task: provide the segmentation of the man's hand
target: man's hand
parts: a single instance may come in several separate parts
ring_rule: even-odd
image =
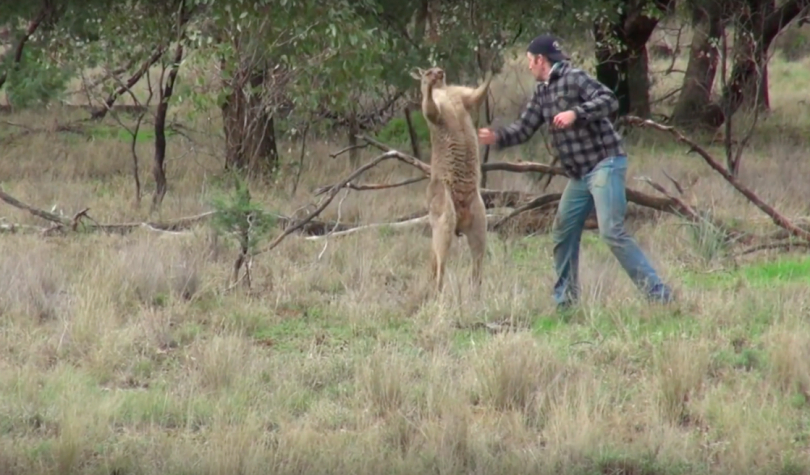
[[[553,125],[557,128],[564,129],[570,126],[576,119],[576,113],[571,110],[563,112],[556,115],[553,120]]]
[[[492,145],[496,143],[497,139],[497,134],[489,128],[482,128],[478,130],[478,135],[479,143],[483,145]]]

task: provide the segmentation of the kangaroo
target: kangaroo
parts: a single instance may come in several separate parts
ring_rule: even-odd
[[[448,254],[454,237],[466,236],[472,256],[472,277],[475,293],[479,295],[482,282],[482,270],[486,247],[487,224],[485,207],[480,191],[480,180],[481,176],[478,137],[472,117],[477,117],[480,105],[486,97],[492,78],[492,73],[488,73],[484,83],[475,88],[458,85],[446,85],[444,69],[436,67],[425,70],[417,68],[410,75],[421,82],[422,112],[427,121],[431,140],[431,174],[426,193],[430,225],[432,230],[432,244],[433,258],[431,268],[437,294],[442,291]]]

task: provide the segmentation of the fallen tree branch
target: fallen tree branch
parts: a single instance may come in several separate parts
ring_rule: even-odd
[[[423,162],[414,157],[395,150],[387,145],[372,138],[362,134],[357,137],[365,141],[369,144],[379,149],[384,152],[395,152],[399,155],[398,159],[422,171],[425,175],[429,177],[431,169],[430,165]]]
[[[528,193],[516,191],[503,190],[481,189],[481,196],[484,202],[486,208],[503,207],[515,207],[532,200],[535,199],[536,195]]]
[[[191,216],[179,218],[172,220],[160,222],[135,222],[115,224],[103,224],[93,225],[89,227],[109,232],[126,232],[141,227],[147,227],[155,230],[172,232],[187,229],[194,225],[204,221],[214,216],[215,211],[210,211]]]
[[[324,239],[335,233],[335,231],[340,224],[341,216],[342,205],[345,200],[348,196],[348,188],[342,198],[338,204],[337,216],[335,224],[331,231],[321,237],[325,238]],[[318,261],[322,258],[326,251],[328,247],[328,241],[326,241],[322,250],[318,256]]]
[[[651,128],[671,134],[677,141],[690,146],[689,152],[693,151],[702,157],[707,164],[718,173],[730,184],[753,204],[769,216],[776,225],[786,230],[792,236],[800,238],[806,241],[810,241],[810,232],[795,225],[788,219],[774,208],[766,203],[751,190],[738,181],[733,175],[710,155],[706,150],[690,139],[686,137],[674,127],[662,125],[654,121],[633,116],[625,116],[624,121],[630,125]]]
[[[751,236],[746,236],[745,233],[732,229],[722,223],[702,215],[681,199],[675,196],[660,184],[655,182],[650,177],[639,177],[637,179],[645,182],[654,189],[674,202],[682,209],[684,218],[693,223],[699,223],[703,222],[707,223],[721,232],[727,242],[751,242]],[[665,173],[666,176],[674,183],[680,194],[684,193],[683,189],[675,180]]]
[[[343,154],[354,150],[367,148],[369,145],[369,143],[364,143],[358,144],[348,146],[336,152],[330,153],[330,157],[334,159]]]
[[[44,231],[42,228],[30,225],[25,225],[14,223],[2,223],[0,226],[0,232],[4,233],[15,234],[22,232],[37,233],[41,233]]]
[[[527,211],[543,207],[558,202],[561,198],[561,194],[556,193],[539,196],[522,206],[512,211],[512,212],[505,216],[493,225],[493,229],[496,230],[502,227],[505,222]]]
[[[410,227],[419,224],[428,223],[428,216],[424,215],[419,217],[397,222],[375,223],[363,225],[324,235],[318,235],[306,237],[305,240],[318,240],[325,239],[328,237],[338,237],[356,233],[365,230],[386,227],[397,229]]]
[[[331,189],[327,196],[317,208],[305,218],[294,225],[288,227],[266,247],[256,252],[256,255],[272,250],[277,246],[290,234],[303,227],[321,213],[329,204],[339,192],[348,183],[360,176],[361,174],[382,162],[389,159],[396,159],[410,164],[414,159],[399,152],[394,150],[390,150],[379,156],[370,162],[360,167],[340,182],[331,187]]]
[[[514,162],[502,162],[491,162],[480,165],[482,172],[489,171],[505,171],[518,173],[537,172],[550,175],[561,176],[567,176],[562,168],[539,163],[522,161]],[[674,200],[653,196],[627,187],[626,192],[627,201],[648,208],[677,215],[685,214],[685,210]],[[385,152],[396,151],[399,160],[418,169],[428,178],[431,171],[431,166],[411,156],[395,150],[389,146],[366,135],[360,134],[358,138],[375,147]],[[322,194],[324,190],[332,189],[335,185],[329,185],[316,190]],[[486,191],[482,189],[482,197],[487,201],[485,196]],[[367,189],[385,189],[381,187]],[[535,195],[527,198],[534,199]]]
[[[30,127],[25,125],[3,120],[1,122],[7,125],[19,128],[24,130],[17,133],[11,134],[5,137],[0,141],[0,145],[11,145],[15,140],[35,134],[50,133],[72,133],[80,136],[84,138],[89,138],[90,134],[82,129],[80,125],[84,120],[75,121],[65,124],[55,124],[49,127],[37,128]]]
[[[62,230],[66,228],[76,231],[82,218],[89,219],[93,224],[85,224],[83,228],[89,230],[97,230],[107,232],[125,233],[141,227],[145,227],[160,231],[176,231],[186,229],[213,216],[216,212],[210,211],[196,215],[160,222],[139,222],[104,224],[96,222],[88,214],[89,208],[85,208],[75,214],[72,219],[37,208],[22,202],[4,191],[0,187],[0,200],[16,208],[27,212],[32,215],[55,224],[46,231]]]
[[[1,189],[0,190],[0,199],[13,207],[26,211],[35,216],[40,218],[63,226],[70,225],[70,222],[66,219],[60,216],[28,205],[18,200]]]
[[[802,241],[797,242],[790,240],[788,241],[784,241],[765,243],[750,247],[739,252],[736,256],[746,255],[765,250],[774,250],[779,249],[787,251],[795,249],[806,249],[810,248],[810,242]]]
[[[388,184],[371,184],[359,185],[349,182],[343,187],[345,188],[357,191],[378,190],[395,188],[405,186],[425,180],[427,176],[423,176],[404,180],[399,182]],[[332,186],[324,186],[314,190],[314,195],[318,196],[330,190]]]
[[[84,225],[84,230],[124,234],[139,228],[161,232],[177,234],[214,216],[216,211],[209,211],[196,215],[159,222],[136,222],[105,224],[99,223],[88,215],[89,208],[85,208],[73,215],[72,219],[49,212],[29,205],[6,193],[0,187],[0,199],[10,205],[53,224],[47,228],[29,225],[13,223],[0,223],[0,232],[13,233],[23,231],[44,233],[48,234],[58,231],[68,229],[78,232],[78,226],[82,218],[90,219],[93,223]],[[350,224],[322,221],[313,219],[317,213],[314,212],[302,221],[282,215],[273,215],[282,226],[287,227],[294,226],[306,235],[318,237],[328,234],[337,235],[357,227]],[[398,219],[393,224],[409,222],[425,214],[423,210]],[[505,195],[512,200],[517,192],[492,192],[493,196]]]
[[[328,237],[337,237],[344,236],[367,230],[382,228],[400,229],[407,228],[422,224],[427,225],[429,222],[429,216],[426,214],[421,216],[401,221],[392,222],[376,223],[361,225],[341,231],[332,233],[325,235],[309,236],[304,239],[313,241],[325,239]],[[500,217],[499,215],[489,214],[485,216],[489,220]],[[489,224],[487,228],[492,229],[493,225]]]

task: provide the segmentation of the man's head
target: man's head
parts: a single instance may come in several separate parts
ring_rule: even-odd
[[[548,80],[549,74],[553,65],[557,62],[570,59],[571,58],[560,49],[560,40],[552,35],[541,35],[534,38],[529,45],[526,52],[529,63],[529,69],[537,80],[544,81]]]

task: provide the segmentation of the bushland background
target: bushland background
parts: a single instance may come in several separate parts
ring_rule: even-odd
[[[568,473],[581,474],[810,473],[810,331],[807,324],[810,264],[800,251],[807,246],[810,54],[806,1],[577,0],[566,3],[406,0],[244,2],[233,0],[36,1],[0,5],[2,55],[0,298],[0,471],[7,474],[356,473]],[[498,71],[481,123],[503,124],[516,118],[534,86],[523,61],[524,44],[543,30],[561,35],[576,61],[618,93],[622,107],[616,117],[630,152],[628,226],[681,299],[670,309],[646,306],[593,228],[584,234],[581,267],[585,306],[566,321],[556,316],[550,294],[553,276],[548,223],[566,178],[557,176],[544,131],[522,146],[503,152],[482,150],[491,227],[482,301],[467,303],[469,265],[463,240],[455,244],[446,297],[427,300],[430,249],[419,164],[429,165],[429,138],[409,69],[440,64],[455,83],[478,84],[488,68]],[[352,179],[353,187],[328,187],[373,160],[386,145],[414,159],[385,161]],[[658,127],[676,127],[691,146]]]

